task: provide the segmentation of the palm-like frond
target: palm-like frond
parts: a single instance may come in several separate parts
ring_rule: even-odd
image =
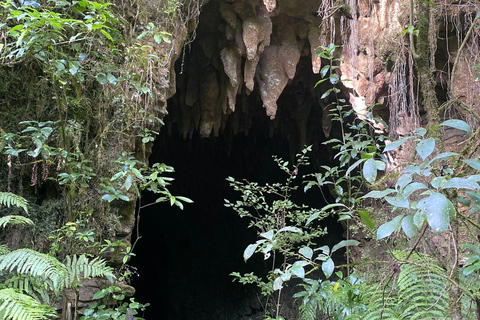
[[[6,215],[8,216],[1,217],[0,220],[0,228],[4,228],[7,224],[14,225],[34,225],[33,221],[30,219],[23,216],[17,215]]]
[[[55,316],[55,309],[48,306],[41,304],[31,297],[16,290],[11,288],[10,288],[0,290],[0,319],[9,320],[35,320],[48,319],[48,317]]]
[[[50,298],[49,293],[51,292],[49,289],[50,285],[46,284],[44,279],[34,277],[27,275],[16,275],[6,280],[4,284],[5,288],[11,288],[16,289],[25,294],[29,295],[37,301],[42,303],[49,304],[50,302]]]
[[[27,203],[28,205],[28,203],[26,199],[22,197],[12,193],[8,192],[0,192],[0,205],[4,205],[8,207],[15,206],[24,209],[27,214],[28,212]]]

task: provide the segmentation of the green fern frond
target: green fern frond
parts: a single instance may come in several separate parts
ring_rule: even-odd
[[[12,193],[8,192],[0,192],[0,205],[3,205],[8,207],[9,209],[11,206],[15,206],[24,209],[27,214],[28,212],[27,203],[28,205],[28,203],[26,199],[22,197]]]
[[[8,253],[11,252],[10,248],[6,245],[0,245],[0,255],[3,255]]]
[[[110,279],[114,278],[113,270],[111,267],[107,266],[105,261],[98,257],[90,260],[84,255],[78,256],[74,255],[73,257],[69,256],[66,257],[65,265],[67,269],[67,277],[65,282],[65,286],[68,287],[77,282],[82,278],[103,277]]]
[[[318,301],[315,297],[310,297],[305,299],[304,299],[299,309],[300,317],[300,319],[305,320],[315,320],[316,318],[317,313]]]
[[[0,256],[0,271],[9,271],[41,278],[51,280],[52,286],[52,290],[56,292],[60,291],[64,286],[65,280],[67,276],[67,270],[65,266],[55,258],[30,249],[18,249],[7,254]]]
[[[11,288],[9,288],[0,290],[0,319],[9,320],[40,320],[55,316],[55,309],[48,306],[41,304],[31,297]]]
[[[23,216],[17,215],[6,215],[8,216],[1,217],[0,220],[0,228],[4,228],[7,224],[14,225],[34,225],[33,221],[30,219]]]
[[[49,290],[48,291],[49,286],[43,281],[45,280],[25,275],[18,275],[10,278],[6,280],[4,284],[6,288],[11,288],[19,290],[19,291],[32,297],[39,302],[43,303],[48,304],[50,303]]]

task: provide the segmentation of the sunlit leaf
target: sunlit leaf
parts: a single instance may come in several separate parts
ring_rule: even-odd
[[[403,218],[403,215],[399,215],[390,221],[381,225],[378,229],[377,232],[377,240],[379,240],[385,238],[389,236],[400,228],[401,222]]]
[[[313,254],[313,250],[309,247],[305,246],[306,247],[302,247],[299,251],[300,254],[304,256],[304,257],[308,259],[312,259]]]
[[[362,220],[369,229],[373,229],[375,227],[375,223],[374,222],[369,215],[368,212],[362,210],[358,210],[358,212]]]
[[[332,253],[339,249],[340,249],[347,246],[356,246],[360,244],[360,242],[356,240],[343,240],[333,246],[331,251]]]
[[[480,170],[480,160],[478,159],[463,159],[465,160],[461,160],[471,167],[476,170]]]
[[[480,188],[479,184],[475,181],[463,178],[454,177],[446,182],[442,187],[444,189],[451,188],[460,189],[464,189],[475,190]]]
[[[431,228],[436,232],[442,232],[447,230],[449,225],[450,219],[450,215],[454,214],[455,210],[452,203],[441,193],[432,193],[428,198],[424,199],[418,203],[417,208],[425,211],[427,221]]]
[[[440,124],[442,126],[446,126],[450,127],[467,132],[469,135],[471,132],[471,130],[469,126],[465,121],[457,119],[451,119],[446,121],[445,121]]]
[[[435,148],[435,139],[433,138],[429,138],[422,140],[417,144],[416,149],[416,150],[420,157],[424,160],[429,156],[431,155]]]
[[[322,263],[322,270],[327,278],[328,278],[332,275],[335,266],[333,261],[330,257],[329,259]]]
[[[413,138],[412,136],[408,136],[396,141],[394,141],[390,143],[385,147],[383,152],[387,152],[395,149],[399,147],[410,139]]]
[[[412,238],[416,236],[417,232],[417,227],[414,222],[414,215],[410,214],[402,219],[402,223],[401,225],[403,230],[407,236],[407,237]]]
[[[255,252],[258,246],[258,243],[254,243],[256,244],[252,244],[248,245],[244,252],[243,256],[245,261],[247,261]]]

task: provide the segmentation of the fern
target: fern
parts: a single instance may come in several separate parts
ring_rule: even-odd
[[[18,275],[12,277],[5,281],[4,286],[7,288],[11,288],[16,289],[34,298],[36,301],[48,304],[50,303],[50,297],[49,295],[50,291],[48,290],[49,286],[45,282],[43,279],[34,277],[27,275]]]
[[[16,272],[22,274],[38,277],[51,281],[53,291],[57,292],[63,289],[66,277],[67,277],[67,268],[55,258],[30,249],[18,249],[0,257],[0,271]]]
[[[73,257],[67,256],[65,264],[67,271],[67,276],[65,280],[65,287],[69,287],[73,284],[77,282],[82,278],[101,277],[105,277],[112,281],[114,277],[112,268],[106,265],[106,262],[98,257],[90,260],[84,255],[78,256],[74,255]]]
[[[9,192],[0,192],[0,205],[3,205],[8,207],[9,209],[11,206],[15,206],[24,209],[27,214],[28,210],[27,205],[28,203],[26,199],[22,197]]]
[[[55,309],[45,305],[41,304],[31,297],[11,288],[9,288],[0,290],[0,319],[7,320],[40,320],[55,316]]]
[[[8,253],[11,252],[11,251],[7,245],[0,245],[0,255],[3,255]]]
[[[415,253],[410,256],[408,261],[403,261],[407,256],[409,252],[401,251],[395,251],[394,255],[399,261],[401,269],[396,282],[392,287],[387,287],[381,288],[372,293],[368,307],[368,312],[364,319],[366,320],[389,319],[445,319],[449,312],[448,305],[448,297],[446,291],[446,281],[443,269],[433,263],[427,256]]]
[[[31,219],[18,215],[6,215],[8,216],[1,217],[0,220],[0,228],[4,228],[7,224],[16,225],[34,225],[33,221]]]

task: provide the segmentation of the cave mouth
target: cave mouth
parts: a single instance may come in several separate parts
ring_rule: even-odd
[[[194,204],[185,204],[184,210],[162,203],[142,209],[140,215],[139,236],[131,263],[140,275],[133,280],[137,301],[152,304],[147,308],[146,319],[198,320],[225,319],[263,319],[262,297],[253,285],[245,286],[233,281],[232,272],[267,274],[267,262],[255,254],[246,264],[242,255],[246,247],[257,240],[255,229],[248,228],[249,220],[239,218],[233,210],[224,206],[224,199],[235,200],[239,195],[229,187],[226,177],[231,176],[239,180],[245,179],[263,184],[285,181],[286,176],[272,159],[274,155],[291,161],[304,145],[311,145],[310,166],[303,168],[299,175],[316,172],[321,165],[331,163],[331,150],[321,143],[326,140],[324,108],[327,102],[320,98],[325,90],[325,83],[315,88],[319,75],[313,74],[311,51],[302,28],[306,21],[279,13],[272,16],[272,52],[282,52],[284,46],[289,50],[298,46],[298,60],[275,104],[275,118],[266,112],[265,99],[259,83],[251,91],[246,84],[233,89],[231,85],[232,75],[222,60],[224,49],[234,47],[231,29],[224,20],[226,8],[231,5],[223,0],[211,0],[202,10],[195,40],[187,46],[183,56],[176,64],[176,93],[167,103],[168,114],[164,119],[165,123],[155,141],[149,163],[165,163],[175,168],[174,180],[169,189],[173,195],[185,196],[193,200]],[[269,24],[258,5],[264,6],[262,1],[245,0],[244,5],[251,4],[251,10],[262,13],[261,18],[238,15],[240,27],[257,22],[267,29]],[[343,238],[343,227],[332,217],[324,221],[329,233],[323,241],[331,246]],[[320,192],[310,191],[306,196],[301,189],[294,195],[296,202],[319,208],[325,204]],[[268,75],[267,67],[277,67],[260,58],[255,81],[260,82],[263,75]],[[247,72],[249,62],[247,58],[236,56],[237,65]],[[153,203],[156,196],[144,192],[142,196],[142,204]],[[284,307],[294,309],[291,299],[285,302]],[[232,89],[234,93],[235,108],[231,108]],[[333,123],[332,138],[339,131]],[[288,62],[291,56],[276,57]],[[289,34],[286,44],[282,36],[285,32]]]
[[[160,204],[143,209],[141,213],[140,236],[132,263],[140,276],[135,278],[133,284],[137,290],[136,297],[140,302],[148,302],[152,305],[147,310],[146,319],[241,319],[264,313],[257,297],[259,294],[254,286],[245,286],[233,281],[232,272],[265,274],[268,266],[260,257],[254,256],[246,264],[243,260],[243,252],[247,246],[257,240],[255,230],[248,228],[249,220],[239,218],[234,211],[224,206],[224,199],[234,200],[239,196],[227,185],[227,176],[263,183],[284,181],[286,176],[277,166],[272,155],[289,158],[288,142],[279,134],[269,137],[268,127],[254,123],[248,135],[238,135],[225,142],[226,136],[203,138],[196,134],[190,139],[184,139],[175,127],[166,130],[172,123],[166,118],[166,124],[156,141],[151,158],[152,163],[161,161],[175,168],[174,181],[170,189],[172,194],[186,196],[193,200],[194,204],[186,204],[183,211],[167,204]],[[341,240],[343,232],[342,226],[333,219],[325,221],[329,232],[329,244]],[[296,201],[319,207],[323,205],[320,194],[298,192]],[[154,202],[156,198],[146,193],[141,196],[144,204]],[[306,172],[314,169],[305,167]]]

